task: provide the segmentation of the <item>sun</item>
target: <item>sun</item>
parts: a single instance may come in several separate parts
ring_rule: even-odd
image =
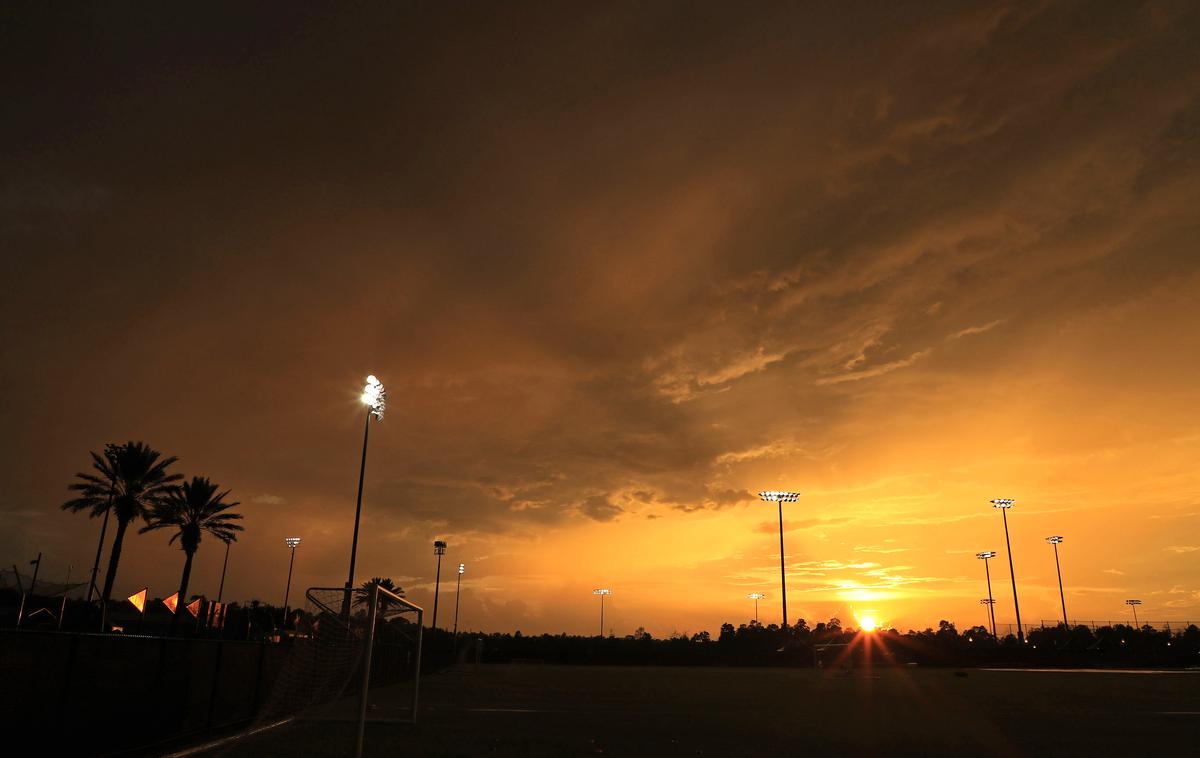
[[[859,619],[860,630],[866,632],[872,632],[876,630],[878,626],[877,620],[872,616],[864,616]]]

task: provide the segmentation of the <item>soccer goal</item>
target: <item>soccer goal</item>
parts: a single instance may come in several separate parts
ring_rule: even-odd
[[[315,587],[306,590],[306,608],[295,613],[295,629],[289,654],[278,675],[270,700],[260,715],[259,721],[293,715],[304,720],[356,723],[356,756],[361,755],[369,710],[373,721],[414,724],[417,720],[423,628],[423,608],[376,583],[369,583],[367,587],[355,589]],[[411,680],[411,693],[406,706],[370,707],[369,688]],[[347,696],[357,690],[358,697],[352,712]]]

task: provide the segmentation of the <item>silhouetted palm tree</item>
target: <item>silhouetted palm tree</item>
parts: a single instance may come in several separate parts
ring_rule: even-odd
[[[79,472],[75,476],[80,480],[68,486],[69,490],[79,492],[80,496],[63,504],[62,509],[74,512],[89,511],[89,518],[104,515],[94,564],[88,588],[87,601],[90,602],[96,587],[96,580],[113,499],[115,495],[116,467],[114,458],[117,445],[111,443],[106,445],[103,456],[91,451],[92,467],[98,474]]]
[[[130,441],[122,445],[107,446],[104,458],[106,468],[100,477],[88,474],[78,474],[81,481],[69,486],[82,494],[64,505],[65,509],[76,511],[88,510],[97,515],[111,506],[118,523],[101,598],[106,605],[115,582],[126,529],[133,520],[145,517],[151,507],[164,499],[174,483],[183,477],[179,474],[168,474],[166,469],[178,460],[174,457],[162,458],[160,453],[142,442]],[[99,465],[98,456],[94,456],[94,464]],[[112,475],[111,482],[105,478],[108,474]]]
[[[236,541],[236,532],[243,531],[243,527],[233,522],[241,519],[242,515],[228,511],[241,503],[223,501],[230,491],[218,493],[218,486],[205,477],[193,477],[191,481],[170,489],[167,496],[154,504],[140,533],[166,528],[176,528],[168,544],[179,540],[186,557],[180,583],[177,607],[172,620],[170,632],[175,634],[180,614],[186,605],[187,591],[193,559],[201,541],[202,533],[207,532],[223,542]]]
[[[357,606],[369,606],[371,590],[373,586],[377,584],[383,589],[385,589],[401,597],[405,597],[405,593],[401,587],[396,586],[390,578],[375,577],[363,583],[355,594],[353,604]],[[380,603],[381,607],[386,605],[391,599],[383,596]]]

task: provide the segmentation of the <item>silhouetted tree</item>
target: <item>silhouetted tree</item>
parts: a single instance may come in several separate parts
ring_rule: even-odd
[[[110,506],[117,520],[117,529],[113,543],[101,598],[107,604],[116,578],[126,530],[132,521],[146,516],[151,508],[166,497],[175,482],[183,477],[179,474],[167,474],[167,468],[177,461],[175,457],[161,458],[161,454],[142,442],[130,441],[122,445],[109,445],[103,457],[93,454],[93,464],[100,472],[100,476],[88,474],[76,474],[82,480],[69,486],[81,495],[63,505],[64,509],[75,511],[89,510],[93,516],[101,514]]]
[[[147,517],[148,524],[141,529],[141,533],[167,528],[176,529],[168,544],[174,544],[177,539],[186,556],[179,588],[178,602],[169,632],[174,635],[178,626],[178,620],[186,603],[187,591],[193,559],[201,541],[202,533],[207,532],[225,543],[236,541],[236,533],[244,528],[234,522],[241,519],[241,514],[230,512],[230,508],[237,506],[239,502],[224,502],[229,491],[217,493],[218,486],[205,477],[194,477],[191,481],[170,489],[167,495],[154,503]]]
[[[383,589],[387,590],[401,597],[405,597],[404,589],[395,585],[390,578],[375,577],[361,584],[353,600],[353,606],[369,607],[371,590],[374,585],[378,585]],[[384,608],[390,603],[395,603],[391,599],[381,594],[380,607]]]
[[[97,474],[80,472],[74,475],[80,480],[68,486],[69,490],[80,492],[79,496],[63,504],[62,509],[74,512],[88,511],[91,518],[104,517],[99,538],[94,568],[88,591],[88,599],[91,599],[95,581],[95,572],[98,568],[110,513],[115,493],[115,482],[117,476],[115,458],[117,445],[111,443],[106,445],[103,455],[90,451],[93,469]]]

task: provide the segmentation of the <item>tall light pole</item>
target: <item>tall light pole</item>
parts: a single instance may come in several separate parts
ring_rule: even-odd
[[[611,594],[611,590],[606,588],[593,589],[593,594],[600,596],[601,603],[600,608],[600,637],[604,638],[604,601],[606,596]]]
[[[759,493],[760,499],[766,502],[774,502],[778,503],[780,552],[781,588],[783,627],[788,628],[788,621],[786,595],[786,581],[782,508],[782,502],[795,502],[802,493],[797,492],[783,491],[763,491]]]
[[[992,637],[995,638],[994,616],[994,612],[992,611],[995,601],[993,598],[984,598],[979,601],[982,605],[987,606],[989,619],[992,626]]]
[[[755,611],[754,620],[756,624],[758,621],[758,601],[766,597],[765,593],[754,592],[747,595],[748,598],[753,600],[755,605]]]
[[[362,454],[358,484],[356,508],[348,577],[345,588],[342,612],[344,617],[349,620],[351,600],[353,589],[357,546],[361,512],[362,498],[370,423],[372,418],[382,421],[386,405],[386,390],[374,375],[369,375],[360,398],[361,402],[366,406],[366,413]]]
[[[1140,630],[1140,625],[1138,621],[1136,610],[1137,606],[1142,604],[1142,601],[1138,599],[1128,599],[1124,602],[1132,608],[1135,624],[1135,628]]]
[[[1046,538],[1046,542],[1053,545],[1056,564],[1056,568],[1060,592],[1060,601],[1062,606],[1064,625],[1069,631],[1070,627],[1065,606],[1065,595],[1063,589],[1061,574],[1061,570],[1058,553],[1058,545],[1062,543],[1065,538],[1055,535]]]
[[[1012,584],[1015,610],[1017,625],[1018,641],[1024,643],[1025,639],[1021,622],[1015,579],[1015,573],[1014,569],[1006,517],[1007,510],[1013,507],[1015,500],[1008,498],[998,498],[990,500],[994,508],[1000,509],[1002,514],[1005,532],[1007,553],[1010,566],[1010,576]]]
[[[283,623],[285,628],[288,616],[288,606],[290,595],[290,585],[292,577],[294,562],[295,550],[301,542],[301,537],[286,537],[285,544],[290,550],[291,555],[289,563],[289,569],[287,583],[285,591],[285,599],[284,606]]]
[[[459,613],[459,603],[461,592],[461,584],[462,576],[465,571],[465,564],[461,562],[458,566],[457,575],[456,592],[455,615],[452,637],[456,642]]]
[[[441,557],[445,554],[447,543],[442,540],[434,540],[434,552],[437,557],[437,568],[435,582],[435,597],[431,629],[436,629],[437,625],[438,605],[440,582],[440,569]]]
[[[988,567],[988,560],[996,555],[996,551],[984,551],[977,554],[977,558],[984,561],[985,569],[985,576],[987,581],[989,613],[991,621],[991,629],[993,638],[996,638],[996,631],[994,611],[994,600],[990,583],[990,570]]]

